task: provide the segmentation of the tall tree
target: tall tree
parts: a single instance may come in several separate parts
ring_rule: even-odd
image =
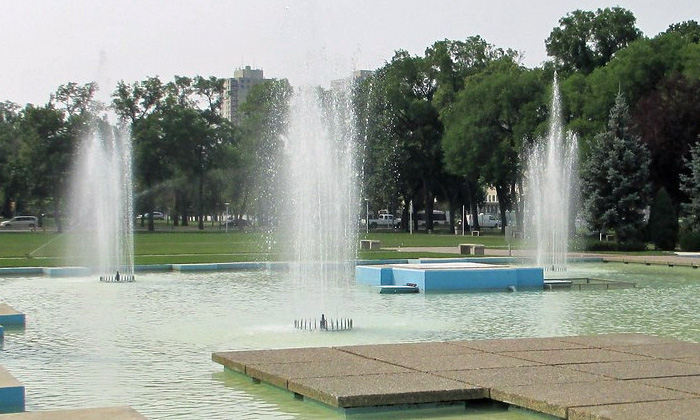
[[[277,199],[280,195],[278,190],[282,152],[283,146],[283,136],[286,132],[289,109],[289,101],[293,92],[292,87],[286,79],[280,80],[268,80],[253,87],[241,107],[239,165],[233,166],[231,189],[226,192],[232,200],[236,214],[240,216],[251,210],[255,211],[257,220],[263,224],[268,225],[274,221],[273,212]]]
[[[690,229],[696,232],[700,232],[700,141],[690,150],[690,158],[684,161],[689,173],[681,175],[681,191],[685,193],[688,197],[688,202],[682,203],[682,208]]]
[[[554,58],[558,68],[566,73],[578,71],[589,75],[595,68],[603,66],[608,63],[616,52],[642,36],[641,32],[635,25],[636,19],[631,11],[618,7],[599,9],[595,12],[578,10],[571,12],[559,20],[559,27],[554,28],[545,42],[548,55]]]
[[[505,57],[492,63],[483,71],[468,78],[465,87],[457,96],[457,100],[449,111],[442,114],[445,125],[445,135],[443,141],[446,165],[450,172],[461,175],[472,182],[482,182],[496,188],[501,213],[502,226],[507,225],[505,212],[511,209],[516,199],[516,188],[522,175],[520,160],[523,138],[532,137],[538,125],[543,122],[543,96],[544,86],[539,72],[530,71],[516,64],[511,57]],[[477,219],[474,209],[471,216]]]
[[[1,204],[0,213],[3,217],[13,217],[16,209],[17,203],[21,193],[26,189],[24,186],[25,178],[22,174],[22,168],[17,158],[21,147],[18,124],[20,115],[20,106],[14,103],[7,101],[5,102],[0,102],[0,206]]]
[[[658,191],[651,205],[648,225],[649,237],[651,241],[657,249],[666,250],[674,250],[678,239],[679,227],[677,212],[666,189],[662,187]]]
[[[27,106],[22,112],[20,124],[20,130],[21,146],[19,152],[19,159],[25,169],[24,174],[27,178],[28,190],[40,215],[49,207],[56,216],[56,224],[58,231],[62,231],[61,215],[62,199],[67,185],[72,154],[74,146],[72,139],[68,134],[63,113],[49,104],[42,107]]]
[[[680,175],[687,172],[680,157],[688,157],[690,148],[700,139],[700,80],[691,80],[679,73],[674,73],[664,80],[651,92],[639,100],[632,118],[637,132],[646,144],[651,153],[650,176],[655,189],[663,188],[670,196],[675,207],[686,199],[680,191]]]
[[[608,129],[596,136],[591,146],[590,153],[584,163],[581,176],[583,205],[588,217],[589,225],[602,233],[612,228],[619,243],[639,241],[644,221],[643,211],[647,206],[650,187],[649,180],[649,167],[650,159],[648,150],[639,137],[632,135],[629,126],[629,113],[622,94],[618,94],[610,114]]]

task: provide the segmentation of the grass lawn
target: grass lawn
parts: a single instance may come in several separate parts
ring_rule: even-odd
[[[139,265],[156,264],[236,262],[253,261],[276,261],[285,259],[279,245],[270,245],[266,237],[260,233],[237,231],[222,232],[217,229],[202,232],[191,229],[174,231],[165,226],[159,226],[160,230],[156,232],[137,231],[134,236],[135,263]],[[358,258],[363,260],[394,259],[403,259],[425,257],[450,257],[458,255],[457,246],[461,243],[479,243],[491,248],[508,248],[505,239],[495,229],[479,237],[419,232],[412,235],[404,232],[361,232],[358,239],[372,239],[380,241],[383,249],[358,251]],[[39,231],[35,232],[0,232],[0,267],[49,266],[74,265],[65,255],[71,238],[71,233],[60,234]],[[425,252],[405,252],[385,248],[409,248],[412,247],[451,247],[445,253]],[[515,250],[523,246],[522,240],[515,240],[512,245]],[[639,254],[658,254],[657,252],[647,251]]]

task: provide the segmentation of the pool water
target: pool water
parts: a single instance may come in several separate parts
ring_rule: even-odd
[[[618,332],[640,332],[700,342],[700,271],[692,268],[613,264],[582,264],[569,271],[572,277],[584,273],[590,277],[637,282],[636,289],[494,293],[381,294],[369,286],[341,287],[324,297],[338,310],[326,316],[353,317],[353,331],[325,333],[294,330],[293,321],[301,308],[314,307],[320,296],[312,292],[301,294],[284,273],[268,271],[225,272],[201,274],[160,273],[139,275],[135,283],[103,283],[91,278],[0,278],[0,299],[27,315],[26,329],[6,329],[0,361],[26,388],[27,411],[67,408],[130,405],[150,419],[193,419],[270,418],[274,419],[345,418],[343,414],[313,402],[295,400],[291,394],[263,384],[257,384],[210,361],[212,351],[448,340],[558,336]],[[468,418],[509,420],[541,418],[526,411],[475,407]],[[465,412],[430,410],[396,414],[397,418],[463,418]],[[362,414],[359,418],[387,418],[388,412],[375,417]]]

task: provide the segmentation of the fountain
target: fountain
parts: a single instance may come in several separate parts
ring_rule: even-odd
[[[538,138],[527,160],[525,197],[526,229],[536,251],[536,264],[548,270],[561,271],[566,270],[567,262],[568,240],[570,235],[571,215],[576,203],[578,182],[577,173],[577,157],[578,149],[576,136],[570,132],[564,132],[558,79],[555,74],[552,91],[551,111],[547,139]]]
[[[71,238],[68,254],[72,258],[77,258],[79,263],[90,268],[92,273],[98,275],[101,281],[114,282],[129,282],[134,280],[133,259],[133,213],[132,190],[131,149],[130,137],[128,133],[118,131],[106,124],[100,123],[93,126],[89,134],[84,137],[78,150],[71,181],[69,212]]]
[[[291,303],[307,301],[309,294],[316,296],[315,305],[299,305],[296,310],[309,311],[300,315],[295,324],[299,329],[317,329],[309,327],[322,324],[315,319],[325,313],[329,325],[346,327],[336,329],[351,329],[353,324],[346,314],[339,314],[345,305],[344,296],[353,285],[351,280],[358,239],[358,182],[355,164],[354,119],[351,107],[350,86],[344,89],[325,92],[320,89],[298,88],[293,96],[287,135],[285,139],[286,181],[280,241],[287,241],[290,252],[290,274],[298,286],[290,293],[297,294]]]

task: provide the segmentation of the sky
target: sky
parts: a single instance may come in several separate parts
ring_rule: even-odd
[[[96,81],[101,88],[97,99],[108,100],[119,80],[132,83],[155,75],[168,82],[174,75],[232,77],[235,69],[247,66],[263,69],[266,78],[287,78],[294,85],[317,85],[328,87],[331,80],[347,77],[353,70],[378,68],[390,60],[396,50],[403,49],[414,55],[423,55],[427,47],[442,39],[462,40],[477,34],[496,47],[516,49],[524,55],[523,64],[529,67],[539,66],[547,59],[544,42],[561,17],[573,11],[619,6],[632,11],[642,32],[650,37],[666,30],[670,24],[691,20],[700,21],[700,3],[696,0],[631,0],[614,3],[584,0],[490,0],[484,1],[460,0],[160,0],[0,0],[0,101],[12,101],[23,106],[28,103],[43,105],[60,85],[72,82],[81,84]]]

